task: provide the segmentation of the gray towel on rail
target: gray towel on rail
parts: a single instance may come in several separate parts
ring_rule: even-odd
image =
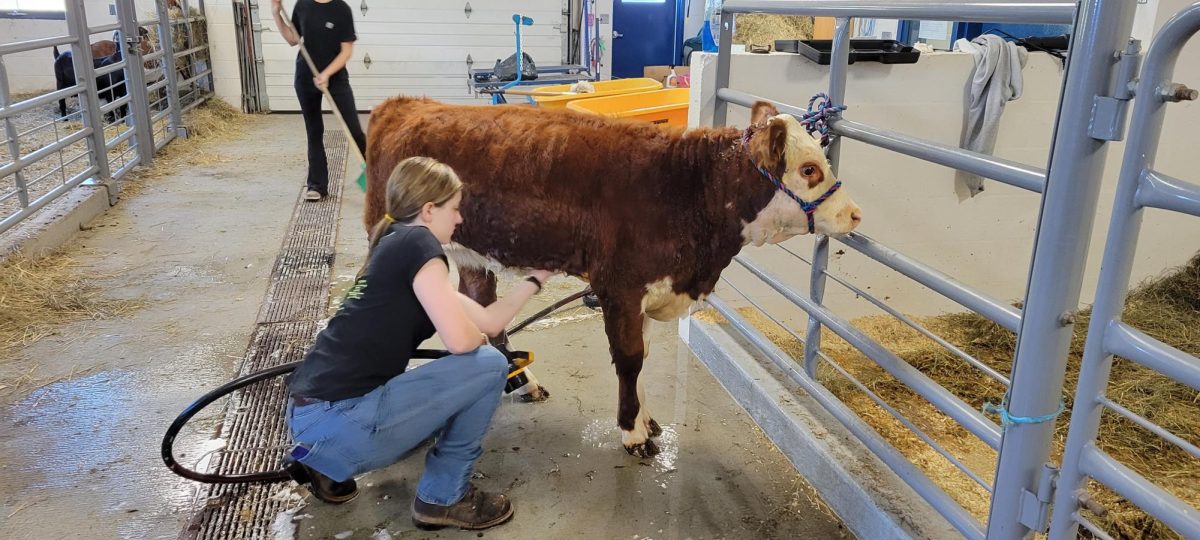
[[[973,54],[975,67],[965,91],[965,111],[960,146],[965,149],[990,155],[995,147],[1001,114],[1007,102],[1021,97],[1023,83],[1022,70],[1027,61],[1028,51],[995,35],[984,34],[971,41],[960,39],[955,42],[954,49]],[[983,178],[973,174],[958,172],[955,189],[960,192],[960,199],[971,197],[983,190]]]

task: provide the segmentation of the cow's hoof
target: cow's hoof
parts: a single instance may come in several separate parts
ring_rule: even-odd
[[[546,401],[550,397],[550,393],[544,386],[536,385],[531,391],[520,396],[520,400],[525,403],[533,403]]]
[[[649,439],[647,439],[644,443],[634,444],[634,445],[624,447],[629,454],[642,458],[650,458],[655,456],[661,452],[656,443]]]
[[[650,419],[648,425],[648,430],[650,437],[657,437],[662,434],[662,428],[654,419]]]
[[[589,294],[585,295],[582,299],[585,306],[593,310],[600,310],[600,302],[598,298],[593,292]]]

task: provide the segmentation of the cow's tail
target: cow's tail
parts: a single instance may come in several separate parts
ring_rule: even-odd
[[[53,46],[53,51],[54,59],[57,60],[61,55],[59,50],[57,46]]]
[[[498,274],[504,267],[496,261],[481,254],[456,242],[452,242],[443,247],[445,253],[458,267],[484,270],[488,270]]]

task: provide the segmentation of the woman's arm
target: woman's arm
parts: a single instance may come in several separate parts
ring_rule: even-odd
[[[486,342],[485,337],[465,309],[449,279],[449,270],[443,259],[435,258],[425,263],[415,276],[413,284],[415,294],[434,325],[438,335],[451,354],[461,354],[473,351]]]
[[[458,295],[467,315],[482,332],[490,336],[496,336],[503,332],[532,296],[538,293],[540,289],[537,285],[527,280],[523,280],[507,295],[486,307],[482,306],[472,299],[460,293]],[[543,284],[552,273],[538,270],[531,273],[533,277]]]
[[[318,76],[314,78],[314,83],[318,86],[325,86],[332,75],[343,69],[352,55],[353,51],[353,42],[342,42],[340,52],[333,60]]]
[[[282,12],[282,0],[272,0],[272,9],[273,15],[277,29],[281,35],[290,46],[296,46],[299,42],[299,38],[289,24],[284,20]]]

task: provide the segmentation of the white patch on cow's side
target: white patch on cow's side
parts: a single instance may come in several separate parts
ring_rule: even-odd
[[[451,261],[460,268],[481,269],[491,271],[497,275],[504,267],[499,262],[494,260],[464,246],[455,242],[452,242],[443,246],[444,252]]]
[[[679,318],[686,314],[688,309],[695,301],[688,294],[679,294],[674,292],[672,279],[668,277],[647,285],[645,294],[641,303],[642,311],[651,318],[659,321],[668,322]]]

